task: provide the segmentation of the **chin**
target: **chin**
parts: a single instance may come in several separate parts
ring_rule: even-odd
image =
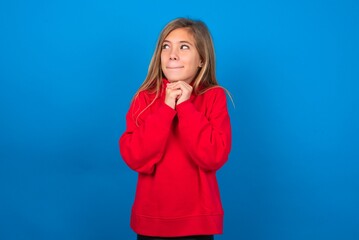
[[[181,80],[173,79],[166,79],[170,82],[176,82]]]
[[[183,80],[182,79],[182,78],[174,76],[168,76],[170,77],[166,77],[169,82],[175,82]]]

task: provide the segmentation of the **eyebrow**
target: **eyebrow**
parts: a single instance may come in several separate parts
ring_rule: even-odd
[[[186,43],[192,46],[193,46],[193,44],[187,41],[179,41],[179,43]],[[164,40],[163,43],[167,42],[172,43],[172,42],[168,40]]]

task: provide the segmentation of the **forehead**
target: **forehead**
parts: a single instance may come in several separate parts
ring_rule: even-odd
[[[195,41],[193,36],[189,29],[185,28],[179,28],[170,32],[164,40],[166,41],[175,42],[188,41],[186,42],[194,43]]]

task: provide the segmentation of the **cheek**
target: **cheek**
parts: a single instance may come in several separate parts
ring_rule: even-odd
[[[200,58],[198,54],[193,54],[191,57],[191,63],[192,63],[194,67],[198,67],[200,63]]]
[[[160,65],[162,69],[163,69],[166,64],[165,58],[166,59],[163,55],[164,54],[161,54],[160,61]]]
[[[200,64],[200,59],[196,57],[192,59],[191,64],[191,68],[197,70]]]

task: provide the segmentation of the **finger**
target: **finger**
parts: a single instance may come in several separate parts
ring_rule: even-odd
[[[192,87],[188,84],[182,81],[178,81],[180,82],[173,83],[172,85],[168,86],[173,89],[180,89],[186,91],[187,89],[187,91],[191,89]]]
[[[167,89],[166,92],[166,94],[171,96],[172,97],[176,97],[182,94],[182,90],[180,89]]]
[[[171,89],[175,89],[179,87],[175,84],[177,83],[170,83],[166,85],[166,88]]]
[[[182,91],[187,92],[191,92],[192,91],[192,87],[189,85],[180,85],[179,87]]]

